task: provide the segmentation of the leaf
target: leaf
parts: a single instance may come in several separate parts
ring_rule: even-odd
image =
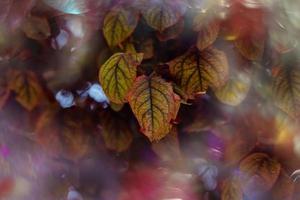
[[[117,152],[122,152],[128,149],[133,139],[132,128],[131,130],[130,124],[127,119],[120,115],[116,114],[112,112],[105,112],[100,116],[101,118],[102,131],[101,133],[105,143],[106,148],[113,150]]]
[[[242,56],[251,61],[260,60],[263,54],[264,48],[264,41],[260,39],[257,39],[249,37],[241,37],[234,41],[234,43],[235,45],[238,50]]]
[[[237,73],[228,80],[226,84],[222,87],[215,90],[215,94],[216,96],[221,102],[232,106],[236,106],[240,104],[246,97],[250,88],[251,84],[251,80],[248,74],[244,73]]]
[[[142,14],[149,26],[156,30],[160,32],[164,31],[166,28],[170,27],[178,22],[181,17],[182,17],[186,10],[186,6],[183,1],[175,0],[172,1],[168,0],[156,1],[158,0],[151,0],[145,4],[145,6],[146,7],[142,8]]]
[[[177,23],[172,26],[167,28],[163,31],[161,32],[157,32],[156,34],[159,40],[162,41],[166,41],[171,39],[175,39],[179,35],[181,34],[184,28],[184,20],[182,19],[180,19]]]
[[[193,98],[196,94],[201,93],[205,93],[209,87],[216,88],[222,87],[226,83],[228,76],[228,63],[227,58],[223,52],[213,48],[209,48],[201,52],[196,49],[192,49],[183,55],[176,58],[168,63],[169,65],[171,75],[175,78],[177,83],[182,89],[189,97],[189,98]]]
[[[299,66],[296,64],[294,64],[298,66],[282,66],[280,67],[278,72],[273,81],[272,92],[274,97],[275,105],[285,112],[289,114],[292,117],[296,119],[300,116],[300,70]]]
[[[155,76],[147,77],[143,75],[137,78],[128,96],[128,100],[132,110],[138,121],[141,127],[143,133],[152,141],[159,140],[165,136],[170,132],[172,125],[169,123],[174,119],[175,119],[179,108],[180,102],[179,98],[173,91],[171,84],[166,82],[161,77]]]
[[[134,10],[118,8],[119,9],[114,9],[109,12],[105,17],[103,27],[103,33],[106,40],[109,46],[112,47],[118,45],[130,36],[136,27],[138,22],[138,13]]]
[[[9,75],[10,79],[9,88],[13,91],[14,91],[16,95],[16,99],[23,107],[29,111],[33,110],[35,108],[45,100],[45,98],[43,90],[34,72],[30,71],[11,70]]]
[[[133,84],[134,80],[136,77],[136,68],[141,62],[143,58],[143,54],[139,53],[116,53],[110,57],[101,67],[99,73],[99,80],[102,86],[105,93],[109,99],[111,101],[115,103],[121,104],[126,102],[126,96]]]
[[[47,38],[51,35],[51,32],[50,27],[46,18],[34,16],[31,16],[26,19],[22,26],[22,29],[24,33],[25,33],[27,37],[32,39],[39,40],[43,40]]]
[[[240,166],[240,170],[242,174],[241,180],[243,183],[242,187],[245,194],[250,197],[259,194],[263,193],[269,190],[273,186],[277,179],[279,175],[281,167],[280,163],[266,154],[264,153],[253,153],[241,161]]]
[[[203,50],[213,44],[213,42],[217,39],[219,32],[220,28],[220,24],[217,20],[207,19],[207,13],[205,12],[199,12],[195,17],[193,21],[193,30],[198,32],[197,39],[197,45],[196,45],[199,50]]]
[[[10,30],[13,30],[19,27],[22,22],[33,6],[35,1],[33,0],[21,0],[23,1],[15,0],[1,0],[0,3],[0,22],[1,28],[6,28]]]
[[[221,200],[243,200],[243,194],[241,186],[241,182],[240,182],[238,177],[234,176],[231,178],[229,178],[225,180],[222,186]]]
[[[275,200],[281,200],[283,199],[288,200],[292,200],[295,187],[295,183],[294,183],[289,175],[283,170],[282,169],[278,179],[276,183],[272,189],[272,199]]]

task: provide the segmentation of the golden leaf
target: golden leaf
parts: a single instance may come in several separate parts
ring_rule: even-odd
[[[132,86],[135,78],[136,78],[136,68],[141,62],[143,58],[143,54],[139,53],[133,54],[135,53],[116,53],[110,57],[101,67],[99,73],[99,80],[102,86],[105,93],[108,97],[110,101],[119,104],[126,102],[126,96],[128,92]]]
[[[147,76],[141,76],[136,79],[133,87],[130,92],[128,96],[128,100],[132,110],[135,115],[136,116],[141,127],[142,132],[152,141],[159,140],[165,136],[169,133],[172,127],[170,123],[176,116],[179,108],[180,102],[179,98],[173,91],[171,84],[166,82],[161,78],[157,76],[145,77]]]
[[[243,194],[241,186],[241,184],[238,177],[234,176],[231,178],[229,178],[225,180],[222,186],[221,200],[243,200]]]
[[[32,110],[40,104],[44,100],[44,95],[43,90],[35,74],[31,71],[30,71],[11,70],[9,75],[10,79],[9,88],[16,93],[16,100],[25,108],[30,111]]]
[[[251,196],[255,194],[252,194],[253,190],[256,190],[256,192],[265,192],[269,190],[273,186],[277,179],[279,175],[281,167],[280,163],[266,154],[264,153],[253,153],[241,161],[240,165],[240,169],[242,176],[241,180],[243,183],[242,188],[244,192],[247,196]]]
[[[193,21],[193,30],[198,32],[197,41],[197,47],[199,50],[203,50],[213,44],[213,42],[217,39],[219,32],[220,28],[220,24],[218,21],[210,19],[207,19],[207,13],[199,12],[195,17]]]
[[[118,45],[130,36],[136,27],[138,22],[138,13],[134,10],[122,8],[116,8],[112,10],[105,16],[103,27],[103,33],[106,40],[109,46],[112,47]]]
[[[105,145],[108,149],[113,150],[117,152],[122,152],[128,149],[133,139],[132,130],[130,126],[131,125],[126,118],[120,115],[113,112],[106,112],[101,115],[102,135]]]
[[[249,60],[253,61],[261,59],[264,49],[264,41],[261,39],[255,39],[251,37],[241,37],[234,41],[235,46],[238,50],[242,56]]]
[[[169,62],[169,66],[171,75],[176,79],[177,83],[188,96],[189,98],[193,98],[197,93],[205,93],[209,87],[216,88],[222,87],[226,83],[228,76],[228,63],[226,55],[223,52],[213,48],[208,48],[201,52],[193,48],[183,55],[178,57],[173,60]]]
[[[273,94],[275,103],[275,105],[294,118],[298,118],[300,115],[300,70],[299,66],[281,66],[277,74],[274,79],[272,89]]]
[[[173,1],[167,0],[158,1],[154,0],[150,0],[148,4],[142,10],[143,17],[144,17],[149,26],[160,32],[164,31],[166,28],[170,27],[180,20],[179,19],[183,16],[183,15],[186,9],[186,6],[182,1],[174,0]]]
[[[215,90],[215,95],[221,102],[232,106],[236,106],[240,104],[246,97],[250,88],[251,84],[251,80],[248,74],[244,73],[237,73],[228,80],[226,84],[222,87]]]

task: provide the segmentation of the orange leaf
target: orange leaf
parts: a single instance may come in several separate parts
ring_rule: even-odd
[[[0,110],[3,107],[10,95],[10,90],[7,84],[7,82],[6,77],[1,77],[0,80]]]
[[[159,140],[165,136],[170,132],[172,126],[170,123],[174,118],[175,120],[179,107],[180,103],[179,98],[173,91],[171,84],[166,82],[161,78],[157,76],[153,76],[149,77],[145,76],[141,76],[136,79],[133,87],[130,92],[128,96],[128,100],[133,112],[137,118],[140,125],[143,133],[152,141]]]
[[[221,200],[243,200],[243,194],[241,186],[241,182],[240,182],[238,177],[234,176],[225,180],[222,186]]]

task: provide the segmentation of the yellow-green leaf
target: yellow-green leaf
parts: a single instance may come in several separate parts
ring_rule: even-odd
[[[37,107],[39,104],[45,100],[43,90],[36,76],[33,72],[29,71],[11,70],[10,74],[9,75],[11,82],[10,80],[9,87],[10,89],[15,92],[16,96],[16,100],[26,109],[30,111]]]
[[[193,98],[196,94],[201,93],[205,93],[209,87],[216,88],[222,87],[226,82],[228,78],[228,63],[226,55],[223,52],[213,48],[208,48],[201,52],[194,48],[183,55],[178,57],[173,60],[169,62],[169,66],[171,75],[175,78],[177,83],[181,88],[188,96],[189,98]]]
[[[170,132],[172,126],[171,121],[176,118],[180,103],[179,97],[174,93],[171,84],[166,82],[161,78],[157,76],[153,76],[149,77],[143,75],[137,78],[133,87],[128,96],[128,100],[132,110],[136,117],[141,127],[141,131],[152,141],[159,140],[165,136]]]
[[[186,9],[186,5],[182,1],[178,0],[159,0],[161,1],[154,0],[150,0],[144,7],[142,10],[143,17],[144,17],[149,26],[160,32],[164,31],[166,28],[170,27],[180,20],[179,19],[183,16],[183,15]]]
[[[214,91],[216,96],[221,102],[232,106],[236,106],[240,104],[246,97],[250,88],[251,84],[251,80],[248,74],[244,73],[240,72],[242,73],[237,73],[228,80],[226,84],[222,87],[217,89]]]
[[[300,116],[300,68],[297,64],[296,66],[281,66],[273,82],[273,90],[272,88],[275,104],[275,105],[287,113],[292,117],[296,119]]]
[[[131,130],[130,124],[127,119],[121,116],[120,114],[114,113],[110,111],[111,112],[106,112],[101,115],[101,120],[102,130],[101,134],[103,138],[106,148],[113,150],[117,152],[122,152],[128,149],[133,139],[132,128]]]
[[[126,96],[133,84],[134,80],[136,77],[136,73],[137,69],[136,68],[141,62],[143,58],[143,54],[139,53],[116,53],[110,57],[101,67],[99,73],[99,80],[102,86],[105,93],[108,97],[110,101],[119,104],[127,102],[126,100]]]
[[[243,200],[243,194],[241,186],[241,183],[238,177],[234,176],[231,178],[229,178],[225,180],[222,186],[221,200]]]
[[[265,192],[272,188],[278,177],[280,172],[281,166],[279,162],[271,157],[264,153],[253,153],[241,161],[240,166],[240,171],[242,175],[241,181],[243,182],[242,188],[245,195],[250,196],[256,195],[255,193],[261,193]],[[256,191],[252,195],[253,190]]]
[[[124,41],[124,40],[130,36],[136,27],[138,22],[138,14],[135,10],[122,8],[116,8],[112,10],[105,16],[103,27],[103,33],[105,38],[107,42],[110,47],[113,47],[119,44]]]

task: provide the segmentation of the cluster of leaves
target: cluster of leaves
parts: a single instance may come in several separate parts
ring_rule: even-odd
[[[300,111],[300,61],[292,45],[272,37],[274,24],[268,24],[270,17],[265,7],[251,8],[244,5],[243,0],[229,0],[230,7],[216,3],[199,6],[195,0],[128,0],[122,1],[64,0],[60,1],[50,0],[37,1],[31,0],[1,0],[0,5],[0,97],[1,121],[26,132],[25,136],[34,141],[53,158],[62,158],[78,164],[80,160],[97,151],[103,151],[103,145],[111,152],[117,152],[132,165],[148,159],[142,157],[145,148],[155,153],[163,164],[171,168],[191,168],[182,163],[192,163],[190,156],[192,149],[189,144],[194,140],[205,147],[205,153],[193,152],[199,157],[204,157],[222,168],[223,174],[219,177],[217,186],[205,188],[205,181],[201,179],[201,198],[209,193],[211,199],[235,200],[244,199],[293,199],[295,186],[288,175],[299,163],[299,159],[289,144],[298,127]],[[110,103],[109,108],[104,108],[89,98],[78,95],[74,107],[62,110],[54,99],[54,93],[61,89],[78,90],[88,81],[99,82]],[[223,141],[225,147],[220,150],[202,138],[214,135]],[[209,151],[217,151],[219,158],[214,158]],[[201,174],[200,179],[209,176]]]

